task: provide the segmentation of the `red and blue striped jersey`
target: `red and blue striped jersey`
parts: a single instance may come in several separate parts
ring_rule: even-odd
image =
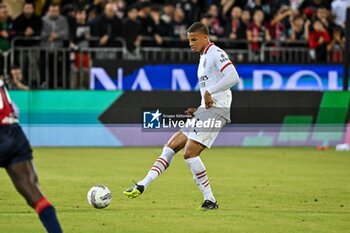
[[[5,117],[13,117],[14,115],[14,110],[12,106],[10,97],[5,86],[3,81],[1,79],[0,82],[0,125],[4,123],[2,123]]]

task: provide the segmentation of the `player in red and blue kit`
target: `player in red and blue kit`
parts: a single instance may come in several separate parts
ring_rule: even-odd
[[[31,147],[28,140],[20,127],[12,105],[11,99],[2,80],[0,78],[0,166],[5,168],[18,192],[25,198],[27,202],[38,214],[41,221],[49,233],[61,233],[62,231],[58,220],[54,208],[42,193],[38,186],[38,180],[32,160],[33,159]]]

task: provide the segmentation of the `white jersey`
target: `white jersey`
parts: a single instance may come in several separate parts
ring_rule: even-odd
[[[212,43],[209,43],[200,58],[200,60],[197,73],[198,77],[198,84],[202,97],[201,104],[200,108],[205,108],[204,93],[209,87],[213,86],[219,82],[223,77],[222,71],[228,66],[233,64],[226,53],[221,49]],[[220,92],[212,94],[212,97],[214,102],[213,107],[209,109],[216,112],[225,118],[230,122],[230,110],[232,99],[232,94],[230,89]]]

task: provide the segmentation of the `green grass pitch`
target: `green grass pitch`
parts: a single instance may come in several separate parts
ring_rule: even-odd
[[[202,196],[192,179],[191,173],[183,160],[181,152],[177,155],[169,169],[159,178],[137,199],[128,199],[122,195],[122,191],[132,185],[132,180],[138,180],[144,176],[159,154],[161,148],[48,148],[34,148],[35,162],[42,190],[55,206],[64,231],[69,233],[90,232],[100,233],[155,232],[194,233],[198,232],[219,233],[229,232],[266,233],[289,233],[293,232],[342,233],[350,232],[350,152],[318,151],[312,148],[214,148],[204,152],[202,158],[207,168],[212,188],[220,206],[218,210],[205,212],[197,209],[202,201]],[[14,189],[5,171],[0,169],[0,233],[39,233],[44,231],[36,215]],[[91,208],[86,199],[87,190],[95,184],[105,184],[112,190],[113,198],[111,205],[102,210]]]

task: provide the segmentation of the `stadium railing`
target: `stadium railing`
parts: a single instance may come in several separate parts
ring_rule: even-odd
[[[270,40],[272,41],[267,41],[262,43],[260,51],[260,62],[273,63],[308,63],[312,61],[310,55],[310,50],[307,41],[300,40],[290,41]]]
[[[140,48],[140,52],[142,59],[149,60],[164,62],[182,62],[186,63],[191,62],[198,62],[198,55],[192,53],[189,49],[189,44],[187,40],[183,40],[175,38],[167,37],[163,37],[163,42],[161,47],[157,47],[155,42],[153,38],[149,37],[143,37],[142,41],[142,47]],[[251,62],[251,53],[250,55],[251,48],[250,43],[246,40],[234,40],[221,38],[213,43],[224,49],[230,56],[234,60],[238,62]]]
[[[90,38],[88,41],[90,45],[85,48],[69,46],[69,41],[63,41],[64,46],[60,48],[46,48],[40,47],[41,39],[40,37],[29,38],[17,37],[12,40],[10,51],[1,52],[1,57],[3,61],[2,68],[5,76],[8,76],[9,67],[15,64],[21,68],[25,79],[32,88],[37,89],[75,89],[88,88],[89,76],[90,69],[97,61],[112,60],[125,60],[129,61],[136,60],[145,61],[153,63],[194,63],[198,62],[198,54],[192,53],[188,47],[188,41],[164,37],[162,46],[156,46],[153,38],[148,37],[144,37],[141,47],[131,52],[127,50],[126,41],[122,38],[115,38],[113,47],[102,47],[98,46],[98,38]],[[220,39],[214,43],[225,50],[236,63],[251,63],[255,62],[274,63],[307,63],[312,62],[310,55],[310,50],[306,41],[279,41],[275,40],[262,43],[260,50],[258,52],[252,51],[250,42],[246,40],[240,40]],[[340,49],[335,49],[329,52],[328,61],[332,63],[341,63],[344,52]]]
[[[328,51],[328,55],[327,60],[329,63],[342,63],[343,61],[344,53],[344,49],[340,48],[341,47],[337,47],[335,48],[334,48],[330,51]]]
[[[0,54],[0,76],[2,75],[5,79],[7,78],[9,71],[10,63],[10,59],[11,51],[9,50],[7,51],[1,51]]]
[[[23,75],[32,88],[39,89],[76,89],[83,88],[83,84],[84,80],[77,81],[77,76],[86,76],[85,79],[89,78],[87,73],[92,64],[93,60],[114,59],[123,59],[126,52],[126,46],[125,41],[121,38],[115,38],[114,41],[113,47],[98,47],[98,38],[90,38],[88,41],[90,46],[85,48],[69,46],[69,41],[67,40],[63,41],[63,47],[58,48],[44,47],[39,46],[42,40],[40,37],[25,38],[23,37],[17,37],[12,40],[11,49],[6,56],[10,56],[10,66],[17,65],[21,68]],[[9,68],[8,64],[4,64],[4,70]],[[8,62],[8,57],[5,58]]]

